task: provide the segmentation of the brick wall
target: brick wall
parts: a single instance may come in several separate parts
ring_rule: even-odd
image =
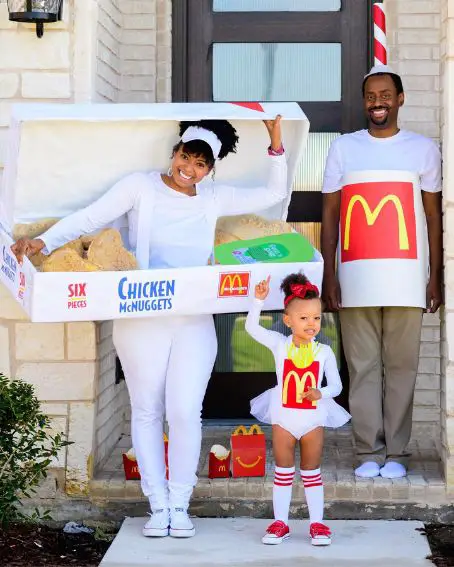
[[[95,468],[102,468],[106,460],[111,456],[112,450],[127,427],[125,423],[130,414],[128,394],[124,380],[119,385],[115,383],[116,354],[112,339],[112,321],[102,322],[98,327],[98,345],[99,377],[97,382],[96,405],[95,444],[94,450],[95,454]]]
[[[123,20],[118,0],[99,0],[98,5],[97,34],[96,73],[96,97],[98,101],[113,102],[118,102],[121,88],[121,39]]]
[[[145,103],[171,101],[171,0],[145,0],[141,1],[121,0],[99,0],[97,34],[96,94],[99,100],[105,101],[131,103]]]
[[[442,440],[443,456],[448,491],[454,492],[454,293],[454,180],[452,164],[454,125],[454,114],[452,108],[452,102],[454,94],[454,3],[450,0],[442,0],[442,36],[441,47],[442,69],[442,111],[441,121],[443,137],[444,177],[444,191],[443,198],[444,226],[445,234],[444,238],[445,292],[445,323],[443,327],[442,358]]]
[[[440,122],[441,97],[440,92],[440,76],[441,0],[385,0],[385,8],[387,15],[389,63],[402,77],[406,96],[406,102],[400,113],[400,123],[401,127],[423,134],[439,142],[441,137]],[[424,315],[424,322],[421,346],[421,355],[415,397],[413,438],[420,439],[429,436],[440,439],[440,399],[441,377],[440,367],[441,361],[440,336],[441,330],[440,315]]]

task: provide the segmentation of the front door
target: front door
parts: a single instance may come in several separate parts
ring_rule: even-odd
[[[173,101],[197,102],[298,101],[312,124],[306,152],[295,180],[287,221],[320,249],[321,189],[324,164],[330,143],[341,133],[353,131],[363,127],[361,84],[369,63],[370,1],[363,0],[173,0]],[[250,338],[244,329],[245,313],[215,316],[219,345],[219,353],[204,402],[203,418],[220,419],[248,419],[250,399],[275,384],[274,362],[271,353]],[[325,314],[320,340],[330,345],[336,354],[344,386],[340,401],[345,407],[348,394],[348,382],[342,350],[337,315]],[[262,325],[285,333],[281,312],[265,312],[262,318]]]

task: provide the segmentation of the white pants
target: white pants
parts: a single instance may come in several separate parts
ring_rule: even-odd
[[[169,507],[187,508],[194,487],[197,481],[196,473],[201,449],[201,410],[206,389],[215,361],[217,350],[217,340],[212,316],[203,316],[132,319],[118,320],[114,322],[113,340],[124,371],[131,402],[132,416],[132,439],[141,475],[143,492],[149,499],[152,510]],[[169,482],[166,481],[163,436],[163,423],[165,414],[169,427]]]

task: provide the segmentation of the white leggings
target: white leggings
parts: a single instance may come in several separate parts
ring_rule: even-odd
[[[196,473],[201,449],[201,410],[206,389],[215,361],[217,350],[217,340],[212,316],[202,316],[129,319],[114,321],[113,340],[124,371],[132,407],[132,439],[141,475],[143,492],[149,499],[152,510],[170,507],[187,508],[194,487],[197,481]],[[169,482],[166,481],[163,436],[163,423],[165,414],[169,427]]]

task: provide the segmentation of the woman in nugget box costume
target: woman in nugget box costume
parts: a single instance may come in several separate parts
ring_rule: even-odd
[[[258,324],[263,303],[269,292],[269,277],[255,287],[255,299],[246,321],[246,329],[253,338],[271,350],[275,359],[278,384],[251,401],[251,413],[261,421],[272,424],[273,451],[276,464],[273,491],[273,503],[275,520],[268,528],[261,542],[267,544],[278,544],[289,537],[288,520],[293,481],[295,473],[294,459],[295,445],[299,442],[301,455],[300,472],[304,487],[309,512],[311,541],[313,545],[329,545],[331,541],[331,531],[323,522],[324,497],[320,466],[323,447],[324,427],[340,427],[350,419],[350,415],[332,399],[343,390],[334,354],[329,346],[317,343],[315,339],[321,328],[321,302],[318,288],[310,283],[303,274],[291,274],[283,280],[281,287],[285,295],[284,306],[284,322],[293,333],[288,337],[274,331],[267,330]],[[321,388],[322,376],[326,375],[327,385]]]
[[[49,253],[81,234],[92,233],[126,214],[128,218],[130,242],[142,269],[206,266],[212,252],[217,217],[249,213],[272,206],[285,198],[287,189],[287,166],[281,139],[280,117],[264,121],[270,138],[270,174],[267,187],[241,189],[201,182],[214,170],[215,162],[236,151],[238,139],[235,129],[226,120],[207,120],[180,123],[180,139],[173,149],[172,160],[168,172],[134,173],[123,178],[96,202],[60,221],[38,239],[18,241],[12,248],[19,261],[42,250]],[[132,439],[141,475],[143,492],[149,498],[152,515],[142,531],[145,536],[191,537],[196,532],[187,512],[190,498],[197,479],[196,473],[201,447],[201,413],[202,403],[217,353],[217,340],[212,315],[157,318],[123,319],[114,321],[113,340],[125,374],[132,406]],[[166,478],[163,437],[164,414],[169,424],[169,483]]]

